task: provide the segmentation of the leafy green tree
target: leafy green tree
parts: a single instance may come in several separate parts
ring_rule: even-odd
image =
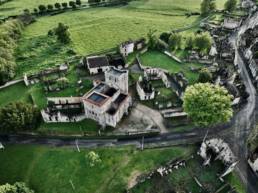
[[[159,50],[163,51],[168,49],[169,47],[167,43],[160,39],[158,39],[156,44],[156,48]]]
[[[61,4],[57,2],[57,3],[54,4],[55,8],[59,10],[61,9]]]
[[[4,49],[4,48],[0,46],[0,58],[2,58],[8,61],[14,60],[14,56],[12,55],[12,51],[8,49]]]
[[[198,82],[203,83],[211,82],[212,80],[212,75],[210,71],[206,68],[202,68],[199,73],[199,75]]]
[[[187,87],[184,95],[183,102],[184,100],[183,106],[184,110],[188,115],[196,126],[210,126],[222,123],[226,123],[232,118],[233,114],[232,106],[231,105],[232,101],[232,97],[225,88],[220,86],[207,83],[200,83]]]
[[[34,193],[34,191],[28,188],[25,183],[19,182],[17,182],[13,185],[8,184],[2,185],[0,187],[0,193]]]
[[[156,49],[158,38],[157,39],[155,32],[156,34],[156,30],[150,29],[148,33],[147,32],[148,43],[148,47],[151,49]]]
[[[42,13],[46,12],[47,9],[45,5],[39,5],[38,8],[40,13]]]
[[[66,2],[64,2],[60,5],[62,5],[63,9],[67,9],[68,5]]]
[[[76,3],[73,1],[69,1],[69,6],[73,8],[76,8]]]
[[[81,0],[76,0],[76,5],[80,6],[81,4]]]
[[[169,38],[171,34],[172,33],[167,32],[163,32],[160,36],[160,39],[164,41],[166,43],[170,42],[169,41]]]
[[[16,65],[14,61],[10,60],[10,61],[0,57],[0,85],[3,85],[4,84],[15,76],[15,71]]]
[[[91,5],[97,4],[101,2],[101,0],[88,0],[88,3]]]
[[[37,8],[34,8],[33,10],[34,14],[36,14],[37,16],[38,12],[39,12]]]
[[[202,16],[206,16],[210,13],[214,11],[215,11],[216,7],[216,1],[214,0],[203,0],[201,4],[201,14]]]
[[[232,12],[236,9],[237,5],[237,0],[227,0],[224,6],[225,10],[229,12]]]
[[[66,44],[68,44],[71,40],[70,38],[69,27],[63,24],[64,23],[59,23],[57,28],[54,30],[58,40],[63,43]]]
[[[53,11],[54,7],[52,4],[48,4],[50,5],[47,5],[47,9],[49,12]]]
[[[22,102],[15,102],[7,104],[0,109],[0,130],[4,132],[11,132],[18,131],[31,130],[36,129],[39,123],[40,118],[40,114],[38,109],[32,105]]]
[[[192,50],[195,46],[195,37],[191,34],[186,37],[185,48],[188,50]]]
[[[172,33],[169,39],[169,45],[172,51],[173,50],[180,49],[182,44],[182,38],[181,34],[177,33]]]
[[[208,32],[207,32],[196,36],[195,41],[195,45],[196,47],[200,52],[201,53],[203,54],[208,53],[211,48],[212,44],[212,38]]]
[[[90,166],[92,167],[101,162],[100,156],[96,153],[93,151],[91,151],[85,156],[88,161]]]

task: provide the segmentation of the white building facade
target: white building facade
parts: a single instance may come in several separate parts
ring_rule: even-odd
[[[121,54],[125,57],[129,55],[129,54],[134,52],[134,49],[135,45],[133,41],[128,41],[123,43],[119,46],[119,50]]]
[[[116,127],[119,122],[122,118],[124,114],[128,114],[128,108],[132,105],[132,101],[131,97],[128,93],[128,70],[119,70],[111,66],[110,70],[105,73],[105,82],[102,82],[97,85],[83,97],[83,101],[85,112],[86,117],[92,119],[96,121],[103,127],[109,126]]]

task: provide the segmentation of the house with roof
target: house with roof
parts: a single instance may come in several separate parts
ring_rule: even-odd
[[[141,50],[146,47],[146,42],[145,38],[141,38],[135,41],[129,40],[120,44],[119,46],[119,50],[120,54],[121,54],[125,57],[134,52],[135,51]]]
[[[119,52],[125,57],[134,52],[134,48],[135,46],[134,41],[130,40],[127,41],[122,43],[121,43],[119,47]]]
[[[125,61],[123,57],[119,54],[106,54],[108,55],[91,56],[84,58],[83,61],[84,66],[89,70],[90,74],[96,74],[108,71],[110,68],[111,67],[115,67],[121,69],[125,67]]]
[[[68,97],[48,98],[48,104],[47,108],[41,111],[42,116],[45,122],[69,122],[80,121],[87,118],[92,119],[96,121],[103,127],[110,126],[115,128],[124,115],[128,113],[128,108],[132,105],[132,101],[131,97],[128,92],[128,70],[120,70],[114,67],[110,67],[110,69],[105,72],[105,82],[99,82],[88,92],[82,97]]]
[[[82,97],[83,104],[84,104],[85,113],[86,117],[97,121],[100,125],[104,127],[108,125],[109,126],[115,127],[122,118],[124,114],[127,114],[129,108],[132,104],[132,100],[130,95],[128,93],[128,70],[120,70],[111,66],[110,70],[105,73],[105,82],[101,82],[92,89]]]
[[[86,65],[88,70],[89,70],[90,74],[95,74],[107,71],[110,67],[107,56],[103,55],[99,55],[101,56],[92,56],[85,58],[84,57],[83,63]]]

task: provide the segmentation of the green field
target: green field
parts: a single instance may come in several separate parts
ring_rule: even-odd
[[[45,69],[49,67],[52,67],[58,64],[63,64],[68,58],[72,56],[72,54],[69,54],[69,46],[66,46],[56,41],[57,40],[53,37],[49,37],[46,35],[44,36],[31,38],[29,39],[20,38],[22,39],[18,42],[18,47],[15,52],[17,65],[17,77],[21,77],[25,73],[29,74]]]
[[[42,4],[44,5],[53,4],[57,2],[70,2],[67,0],[12,0],[12,1],[5,3],[2,5],[0,5],[0,17],[4,16],[15,15],[23,13],[24,8],[25,9],[28,9],[32,11],[33,11],[33,9],[38,7],[38,6]]]
[[[181,14],[185,12],[194,11],[199,11],[201,0],[184,0],[184,1],[183,5],[181,0],[162,0],[162,2],[158,0],[140,0],[142,1],[138,1],[132,2],[129,8],[135,8],[148,11],[155,11],[156,13],[160,13],[161,9],[163,12],[171,13],[171,10],[174,10],[173,14]],[[2,16],[6,16],[20,14],[22,13],[24,9],[28,9],[32,11],[35,7],[36,8],[41,4],[45,5],[57,3],[55,2],[70,2],[67,0],[39,0],[35,1],[29,0],[12,0],[12,1],[5,3],[4,4],[0,6],[0,17]],[[217,0],[217,7],[218,9],[222,9],[225,2],[225,0]],[[86,3],[88,1],[86,0],[82,0],[82,3]]]
[[[86,119],[80,122],[64,123],[42,123],[38,129],[37,131],[42,134],[62,135],[73,135],[71,134],[77,135],[96,136],[98,135],[98,131],[100,128],[100,127],[96,121],[88,119]]]
[[[30,90],[25,86],[23,82],[22,82],[15,85],[5,88],[0,91],[0,107],[5,105],[11,102],[16,101],[31,102],[30,97]]]
[[[185,16],[172,16],[160,14],[156,14],[134,9],[130,9],[126,7],[118,8],[94,8],[90,9],[64,13],[59,15],[42,17],[38,21],[27,27],[24,33],[24,39],[46,35],[49,30],[57,26],[58,22],[62,22],[70,27],[71,36],[73,44],[72,45],[79,54],[86,55],[95,52],[115,47],[120,43],[129,39],[136,39],[146,35],[150,29],[156,29],[160,32],[182,27],[189,25],[198,21],[199,17],[191,17],[187,19]]]
[[[38,193],[69,193],[73,192],[71,185],[68,180],[72,180],[76,190],[74,191],[77,193],[108,193],[113,192],[118,193],[122,193],[127,186],[128,180],[132,179],[132,174],[146,172],[166,162],[179,156],[188,156],[193,152],[193,148],[189,147],[188,148],[176,147],[164,149],[158,149],[141,151],[137,151],[130,147],[122,148],[104,148],[92,149],[100,156],[101,162],[93,167],[90,167],[89,162],[86,157],[85,157],[90,150],[81,149],[81,153],[77,152],[76,147],[71,149],[65,148],[49,148],[40,146],[15,145],[17,146],[7,146],[5,150],[0,152],[0,185],[7,182],[12,183],[16,181],[24,181]]]
[[[188,26],[193,24],[197,24],[201,19],[197,16],[187,18],[184,14],[190,11],[198,11],[201,0],[186,0],[183,5],[180,0],[166,0],[161,2],[156,0],[132,1],[128,6],[103,8],[92,8],[83,10],[69,11],[60,15],[39,17],[36,22],[26,27],[17,49],[16,54],[18,67],[17,76],[21,76],[23,73],[37,71],[40,69],[52,66],[65,61],[71,56],[67,52],[71,49],[81,55],[85,55],[115,47],[120,43],[129,39],[136,39],[146,35],[150,29],[156,29],[158,33]],[[59,21],[69,26],[72,40],[71,46],[63,46],[56,42],[51,38],[47,37],[48,31],[56,27]],[[20,8],[24,9],[24,5],[20,4],[20,0],[14,0],[1,6],[10,6],[15,10]],[[32,7],[45,2],[50,4],[51,0],[40,0],[43,2],[33,2],[31,6]],[[224,0],[218,0],[218,7],[224,4]]]
[[[189,69],[192,67],[197,68],[204,66],[202,64],[190,63],[183,63],[181,64],[172,59],[164,54],[160,52],[156,51],[149,51],[140,56],[141,61],[144,66],[147,66],[160,68],[168,70],[171,73],[183,72],[191,85],[192,84],[198,79],[198,73],[193,72]]]

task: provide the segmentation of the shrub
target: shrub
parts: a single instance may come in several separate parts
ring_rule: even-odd
[[[13,102],[5,106],[0,109],[0,127],[2,132],[10,132],[17,131],[32,130],[36,129],[39,123],[40,118],[40,114],[38,109],[32,105],[22,102]]]

